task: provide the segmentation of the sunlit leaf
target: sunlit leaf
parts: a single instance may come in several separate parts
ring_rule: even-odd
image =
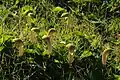
[[[28,53],[34,54],[35,53],[34,49],[25,49],[25,52]]]
[[[118,41],[110,41],[113,43],[117,45],[118,44],[120,44],[120,40],[116,40]]]
[[[85,50],[87,51],[84,51],[80,57],[83,58],[88,57],[92,55],[92,52],[88,51],[90,50]]]
[[[97,47],[98,43],[98,40],[97,39],[93,39],[92,43],[90,44],[94,47]]]
[[[65,17],[68,16],[68,13],[62,13],[61,17]]]
[[[0,44],[2,44],[4,42],[3,38],[4,37],[0,38]]]
[[[0,46],[0,50],[1,52],[4,48],[4,46]]]
[[[64,9],[64,8],[59,7],[55,7],[53,10],[53,12],[57,12],[58,13],[65,10]]]
[[[46,50],[41,54],[44,56],[49,54],[48,50]]]
[[[114,75],[116,79],[114,80],[120,80],[120,75]]]
[[[114,11],[117,7],[112,7],[110,11],[110,12]]]
[[[25,15],[28,11],[32,11],[33,10],[32,6],[27,5],[23,7],[22,8],[22,14]]]

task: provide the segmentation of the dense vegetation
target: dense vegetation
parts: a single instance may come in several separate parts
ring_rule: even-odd
[[[0,80],[57,80],[120,80],[120,22],[120,0],[2,0],[0,3]],[[65,46],[68,44],[74,45],[74,58],[70,61],[73,61],[71,67],[68,55],[70,50]],[[112,49],[108,53],[107,62],[104,64],[102,64],[102,54],[104,50],[108,49]],[[52,46],[52,50],[53,51],[49,50],[49,46],[46,42],[50,38]],[[55,33],[51,36],[43,36],[50,34],[50,29],[54,29]],[[45,42],[44,38],[48,38]],[[21,55],[17,55],[21,53],[25,53]]]

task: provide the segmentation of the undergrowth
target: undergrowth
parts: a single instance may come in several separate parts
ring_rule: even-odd
[[[0,59],[1,63],[0,68],[0,80],[34,80],[32,79],[41,80],[120,80],[120,54],[119,50],[120,40],[119,36],[120,30],[120,1],[118,0],[79,0],[35,0],[11,0],[5,1],[7,0],[2,0],[0,3]],[[48,34],[49,29],[53,29],[53,28],[57,31],[50,37],[52,45],[52,55],[49,55],[47,43],[42,39],[43,36]],[[70,43],[74,44],[75,48],[74,55],[74,60],[72,63],[72,67],[69,67],[68,59],[67,55],[69,54],[69,49],[65,46]],[[18,56],[19,52],[19,48],[16,47],[14,39],[18,38],[23,41],[24,49],[24,56]],[[102,53],[107,47],[113,49],[108,54],[106,66],[102,64]],[[39,30],[34,33],[30,30],[33,28],[37,28]]]

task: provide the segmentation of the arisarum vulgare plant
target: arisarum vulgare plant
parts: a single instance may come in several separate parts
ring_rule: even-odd
[[[49,29],[48,34],[43,36],[42,39],[46,41],[48,46],[48,54],[51,55],[52,51],[52,44],[51,40],[52,36],[56,31],[54,28],[50,28],[52,29]]]
[[[56,31],[56,29],[54,28],[52,28],[48,30],[48,34],[46,35],[49,35],[51,37]]]
[[[102,64],[105,65],[106,65],[107,58],[109,53],[112,49],[110,48],[108,48],[104,50],[102,54]]]
[[[30,39],[31,37],[31,42],[36,43],[38,42],[37,37],[37,32],[39,32],[39,28],[32,28],[31,30]]]
[[[72,44],[67,44],[66,47],[67,47],[69,52],[67,56],[67,60],[69,64],[69,67],[72,67],[72,62],[73,64],[75,53],[74,55],[75,46]]]
[[[48,50],[49,56],[52,52],[52,46],[50,38],[50,36],[46,35],[45,35],[41,38],[46,41],[48,46]]]
[[[23,56],[24,54],[24,44],[22,40],[18,38],[17,38],[13,40],[15,42],[15,46],[19,51],[19,52],[18,56]]]

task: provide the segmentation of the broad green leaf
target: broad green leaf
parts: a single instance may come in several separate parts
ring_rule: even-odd
[[[20,0],[16,0],[15,4],[18,4]]]
[[[92,52],[88,51],[90,50],[85,50],[87,51],[84,51],[80,57],[83,58],[88,57],[92,55]]]
[[[120,44],[120,40],[116,40],[118,41],[110,41],[113,43],[117,45]]]
[[[62,13],[61,17],[67,17],[68,15],[67,11],[66,13]]]
[[[4,35],[4,41],[5,41],[11,38],[11,36],[9,35]]]
[[[114,76],[116,79],[114,80],[120,80],[120,75],[114,75]]]
[[[4,42],[3,38],[4,37],[0,38],[0,44],[2,44]]]
[[[27,5],[23,7],[22,8],[22,14],[25,15],[28,11],[32,11],[33,10],[32,6]]]
[[[48,54],[49,53],[48,50],[46,50],[41,54],[44,56]]]
[[[34,49],[25,49],[25,52],[28,53],[33,53],[34,55],[35,51]]]
[[[65,10],[64,9],[64,8],[59,7],[55,7],[53,10],[53,12],[57,12],[58,13]]]
[[[53,61],[56,63],[62,63],[62,62],[56,59]]]
[[[83,33],[79,31],[72,32],[76,35],[79,36],[84,36],[84,34]]]

